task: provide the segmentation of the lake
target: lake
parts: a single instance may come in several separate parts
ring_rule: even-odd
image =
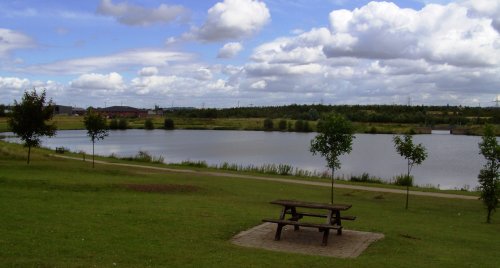
[[[246,165],[287,164],[303,169],[321,172],[327,170],[325,160],[319,156],[313,156],[309,151],[310,140],[314,138],[315,133],[263,132],[255,131],[221,131],[199,130],[128,130],[124,131],[110,131],[110,135],[103,140],[96,142],[96,154],[103,155],[132,156],[141,151],[146,151],[155,156],[163,156],[166,162],[180,162],[185,160],[198,161],[202,160],[210,164],[220,164],[224,162]],[[460,188],[466,186],[472,188],[477,186],[477,175],[485,161],[479,153],[478,144],[482,138],[471,136],[447,135],[440,134],[414,135],[414,142],[423,144],[428,149],[428,157],[422,165],[413,167],[412,173],[415,177],[415,183],[419,185],[433,185],[442,189]],[[375,134],[357,134],[350,154],[341,157],[342,168],[335,173],[341,176],[360,175],[364,172],[389,180],[396,175],[406,173],[406,161],[395,151],[392,140],[393,135]],[[73,130],[71,131],[58,131],[56,137],[43,139],[43,146],[53,148],[62,146],[74,151],[92,152],[92,145],[84,130]],[[7,138],[6,141],[19,141],[14,138]]]

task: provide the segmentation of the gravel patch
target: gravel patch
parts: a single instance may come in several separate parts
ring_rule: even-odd
[[[237,245],[248,247],[265,249],[275,251],[286,252],[342,258],[356,258],[371,244],[385,237],[380,233],[363,232],[343,229],[341,236],[337,235],[336,232],[331,232],[329,238],[327,246],[321,246],[323,232],[319,232],[317,228],[311,228],[301,227],[299,231],[294,231],[293,226],[285,226],[282,232],[280,241],[275,241],[274,238],[277,224],[271,223],[264,223],[242,232],[233,237],[231,242]]]

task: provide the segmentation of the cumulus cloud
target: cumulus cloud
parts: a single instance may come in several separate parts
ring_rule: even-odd
[[[141,69],[138,73],[141,76],[152,76],[158,74],[158,68],[153,66],[154,67],[145,67]]]
[[[219,51],[217,57],[218,58],[232,58],[236,56],[243,48],[243,46],[238,42],[229,42],[231,43],[226,43]]]
[[[100,71],[121,70],[125,70],[131,67],[140,66],[144,66],[148,67],[155,66],[165,66],[172,62],[181,62],[191,60],[194,56],[188,53],[171,51],[162,49],[137,49],[104,56],[80,58],[59,61],[45,64],[28,66],[22,70],[26,72],[31,72],[51,74],[80,74]]]
[[[423,59],[433,62],[457,65],[495,65],[500,63],[500,55],[498,51],[498,33],[494,30],[490,18],[469,16],[467,7],[455,4],[442,5],[430,4],[419,10],[399,8],[395,3],[381,2],[371,2],[365,6],[352,11],[344,10],[335,10],[330,13],[331,33],[332,37],[331,42],[325,44],[324,53],[329,57],[350,57],[374,59],[394,59],[398,58]]]
[[[242,38],[248,37],[260,31],[263,26],[270,21],[270,13],[265,3],[258,0],[225,0],[216,4],[208,10],[208,15],[206,21],[201,27],[193,29],[189,36],[205,42],[214,42],[228,40],[238,40]]]
[[[96,73],[84,74],[80,76],[76,79],[70,82],[70,85],[72,88],[88,90],[97,90],[118,91],[122,91],[125,87],[123,79],[121,75],[115,72],[107,74],[100,74]]]
[[[133,26],[146,26],[157,23],[168,23],[182,18],[187,15],[187,9],[178,5],[170,5],[162,4],[155,8],[147,8],[129,4],[126,2],[115,4],[110,0],[101,0],[100,4],[97,9],[97,13],[108,16],[112,16],[120,23]]]
[[[13,50],[32,47],[34,46],[34,41],[28,36],[22,33],[8,29],[4,28],[0,28],[0,57],[3,57],[9,54]]]

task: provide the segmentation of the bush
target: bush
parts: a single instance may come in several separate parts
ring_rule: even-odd
[[[122,130],[126,130],[128,127],[128,123],[127,119],[123,118],[120,118],[118,122],[118,129]]]
[[[378,183],[382,184],[383,182],[380,178],[372,177],[367,173],[365,172],[360,176],[351,176],[350,181],[357,182],[377,183]]]
[[[263,123],[264,130],[272,130],[274,126],[273,120],[269,118],[266,118]]]
[[[110,129],[114,130],[118,129],[118,120],[115,118],[114,118],[110,120],[109,127]]]
[[[149,118],[145,120],[144,127],[147,130],[152,130],[154,129],[154,125],[152,120],[153,119]]]
[[[167,118],[164,121],[164,129],[169,130],[173,130],[174,128],[174,123],[173,119]]]
[[[395,185],[404,186],[413,186],[413,176],[409,176],[405,174],[403,174],[396,176],[394,179],[394,183]]]
[[[287,121],[283,119],[281,121],[280,119],[278,126],[279,130],[284,131],[287,129]]]

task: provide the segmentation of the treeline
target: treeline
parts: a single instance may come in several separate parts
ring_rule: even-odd
[[[217,109],[213,108],[205,109],[175,110],[167,113],[175,117],[198,118],[270,118],[272,119],[283,118],[295,120],[305,120],[314,121],[319,119],[324,114],[332,112],[340,113],[352,121],[357,122],[394,123],[410,123],[427,125],[444,124],[455,125],[478,124],[491,123],[496,124],[500,124],[500,108],[488,107],[484,108],[478,107],[444,106],[414,106],[392,105],[294,105],[284,106],[248,107]]]

